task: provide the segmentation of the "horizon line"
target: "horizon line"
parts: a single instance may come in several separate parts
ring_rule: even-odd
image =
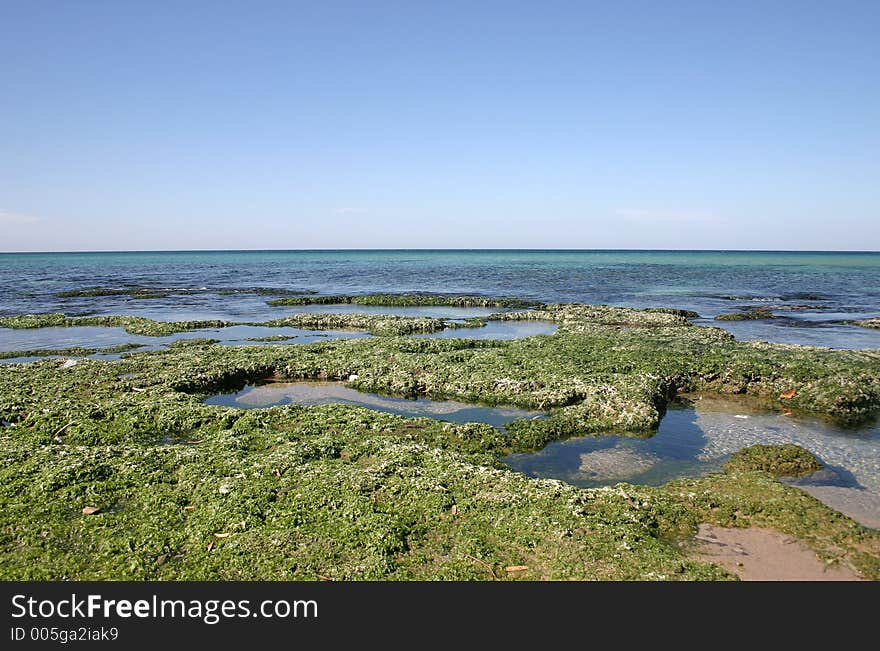
[[[103,249],[40,251],[0,251],[0,255],[102,254],[145,253],[254,253],[271,252],[275,253],[338,252],[477,252],[659,252],[682,253],[834,253],[877,254],[880,250],[835,249],[716,249],[620,248],[482,248],[455,248],[451,247],[433,248],[408,247],[402,248],[345,248],[263,248],[241,249]]]

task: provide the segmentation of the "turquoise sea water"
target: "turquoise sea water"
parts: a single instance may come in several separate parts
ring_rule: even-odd
[[[880,315],[880,253],[796,252],[442,250],[344,251],[251,251],[0,254],[0,315],[59,311],[70,314],[134,314],[160,319],[220,318],[234,320],[264,320],[291,312],[294,308],[268,308],[265,296],[245,293],[220,296],[215,290],[262,287],[327,294],[417,291],[515,296],[551,302],[580,302],[635,306],[668,306],[693,309],[706,319],[698,322],[725,326],[740,338],[843,347],[880,347],[880,333],[840,323]],[[60,298],[58,292],[94,287],[122,288],[127,286],[191,290],[195,293],[140,300],[129,296]],[[770,321],[725,323],[711,321],[715,315],[749,305],[769,306],[779,318]],[[468,315],[446,308],[450,318]],[[319,311],[334,311],[325,305]]]

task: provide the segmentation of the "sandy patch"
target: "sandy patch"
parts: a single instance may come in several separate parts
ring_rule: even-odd
[[[838,564],[827,566],[814,552],[792,537],[770,530],[754,528],[723,528],[701,523],[689,554],[697,560],[716,563],[747,581],[849,581],[862,579],[852,569]]]

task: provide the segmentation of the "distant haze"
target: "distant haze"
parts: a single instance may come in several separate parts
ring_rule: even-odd
[[[365,2],[5,3],[0,11],[0,251],[373,248],[575,248],[880,250],[880,2],[542,2]]]

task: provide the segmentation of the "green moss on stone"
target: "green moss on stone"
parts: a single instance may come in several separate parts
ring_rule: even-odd
[[[45,357],[52,356],[83,357],[98,354],[115,354],[137,349],[143,347],[143,344],[128,343],[111,347],[99,348],[74,347],[62,349],[42,349],[19,351],[4,351],[0,352],[0,359],[12,359],[20,357]]]
[[[467,307],[522,308],[542,307],[543,303],[513,298],[498,298],[467,295],[452,295],[417,293],[398,294],[342,295],[318,296],[302,296],[288,297],[267,301],[270,306],[288,306],[322,304],[352,304],[382,306],[440,306]]]
[[[760,306],[758,307],[752,307],[742,308],[740,312],[720,314],[714,318],[718,321],[737,321],[774,319],[773,311],[769,307]]]
[[[776,477],[799,477],[811,474],[821,469],[822,465],[812,453],[801,447],[793,444],[775,445],[762,445],[758,444],[740,450],[731,456],[725,466],[725,472],[744,472],[756,470],[767,472]]]

